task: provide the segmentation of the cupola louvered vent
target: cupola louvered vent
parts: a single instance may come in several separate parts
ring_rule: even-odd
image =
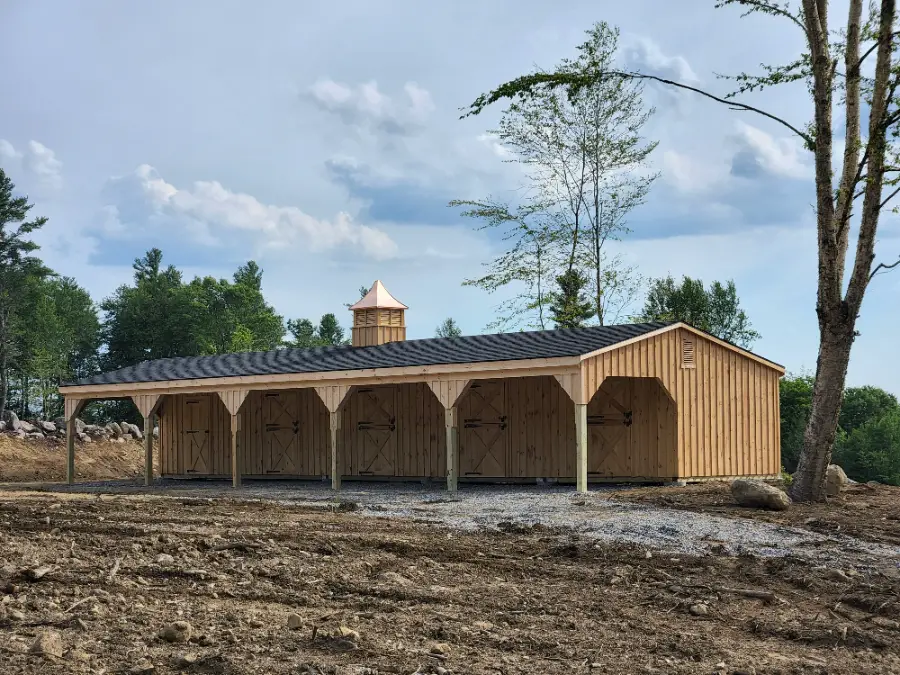
[[[681,362],[682,368],[695,368],[695,348],[693,339],[687,338],[682,339],[682,355]]]

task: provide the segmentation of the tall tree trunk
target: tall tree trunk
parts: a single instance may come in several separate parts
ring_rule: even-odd
[[[835,331],[828,327],[822,329],[820,347],[814,385],[810,418],[804,434],[803,448],[791,492],[792,498],[798,501],[814,501],[822,498],[827,468],[830,462],[838,425],[838,419],[841,407],[844,387],[854,335],[853,325],[856,321],[850,320],[850,326],[841,326]]]
[[[0,416],[6,410],[8,394],[8,338],[7,334],[8,318],[6,311],[0,308]]]

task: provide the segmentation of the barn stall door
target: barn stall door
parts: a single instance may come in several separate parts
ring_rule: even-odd
[[[503,380],[476,382],[471,385],[461,404],[460,465],[459,472],[460,476],[481,477],[505,477],[507,473],[508,422],[506,412],[506,384]]]
[[[299,417],[299,392],[273,392],[264,394],[262,410],[263,418],[263,472],[268,475],[297,475],[299,471],[298,463],[300,422]]]
[[[396,417],[395,412],[396,388],[392,386],[380,386],[371,388],[361,388],[356,390],[358,416],[357,421],[357,451],[359,455],[359,475],[386,476],[395,476],[396,450]]]
[[[210,445],[210,396],[189,397],[182,398],[182,415],[183,425],[181,446],[183,450],[184,470],[185,474],[200,475],[208,475],[212,473],[212,457]]]
[[[626,378],[607,378],[590,403],[587,411],[589,434],[588,459],[588,473],[608,477],[627,477],[632,475],[631,457],[633,422],[633,380]]]

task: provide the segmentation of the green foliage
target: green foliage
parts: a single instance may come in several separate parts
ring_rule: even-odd
[[[871,386],[864,386],[860,387],[847,388],[844,393],[839,420],[839,425],[848,435],[871,420],[877,419],[890,412],[898,410],[900,406],[895,396],[877,387]]]
[[[654,111],[643,104],[641,83],[619,80],[596,80],[566,94],[549,86],[512,99],[494,133],[513,161],[522,165],[527,178],[522,193],[530,195],[520,203],[508,204],[491,200],[451,202],[451,206],[471,207],[462,215],[482,219],[484,227],[499,228],[510,247],[490,264],[490,274],[465,282],[492,292],[510,285],[518,294],[497,306],[498,319],[490,328],[546,328],[548,293],[559,275],[576,269],[582,274],[593,308],[592,314],[597,324],[616,319],[636,296],[640,277],[620,256],[608,254],[606,244],[628,233],[627,215],[643,202],[657,176],[647,171],[646,160],[657,144],[643,140],[642,130]],[[577,47],[577,58],[562,60],[556,71],[576,78],[613,68],[618,45],[619,30],[600,22],[587,31],[587,39]]]
[[[28,203],[27,198],[13,196],[15,186],[4,171],[0,168],[0,411],[6,409],[10,368],[17,365],[21,368],[21,337],[27,325],[23,315],[27,307],[29,285],[50,275],[51,271],[33,254],[39,247],[29,236],[46,223],[46,218],[26,219],[33,205]]]
[[[804,435],[810,413],[812,401],[813,377],[809,375],[792,375],[788,374],[780,382],[781,443],[782,461],[787,471],[792,472],[796,470],[800,455],[802,451]]]
[[[873,480],[893,485],[900,485],[900,408],[894,407],[880,416],[867,421],[849,433],[842,432],[836,441],[834,453],[834,461],[842,466],[850,478],[860,481]]]
[[[346,345],[350,343],[345,337],[345,330],[340,325],[336,317],[332,312],[322,316],[318,325],[313,324],[309,319],[288,320],[287,325],[288,331],[294,338],[284,343],[288,346],[299,348],[309,348],[313,347]]]
[[[702,281],[685,276],[678,285],[671,276],[652,280],[643,312],[637,317],[639,321],[683,321],[731,343],[748,349],[759,336],[752,328],[749,318],[741,307],[734,282],[730,280],[724,285],[715,280],[707,290]]]
[[[462,331],[459,327],[454,319],[448,316],[436,329],[435,332],[435,337],[442,338],[458,337],[462,335]]]
[[[199,309],[197,330],[203,353],[216,354],[238,351],[265,351],[274,349],[281,345],[284,335],[284,321],[265,300],[261,291],[262,272],[253,260],[240,267],[233,276],[233,283],[223,279],[216,280],[212,277],[198,278],[191,281],[190,288],[195,306]]]
[[[897,420],[900,415],[900,404],[892,394],[872,385],[845,389],[833,459],[834,463],[840,464],[851,478],[861,481],[874,480],[900,485],[900,437],[897,433]],[[814,381],[811,375],[788,375],[780,381],[780,397],[782,460],[787,471],[795,472],[803,444],[804,434],[811,410]]]
[[[575,328],[582,327],[595,313],[594,307],[591,301],[587,299],[584,289],[587,285],[587,278],[577,270],[571,269],[558,276],[557,281],[559,290],[554,293],[550,305],[550,314],[557,328]]]

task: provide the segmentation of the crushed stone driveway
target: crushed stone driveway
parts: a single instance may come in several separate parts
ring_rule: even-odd
[[[182,499],[223,499],[257,501],[272,500],[281,504],[302,503],[305,507],[318,506],[327,510],[353,510],[364,516],[383,518],[404,518],[429,525],[472,531],[497,529],[510,531],[539,528],[572,532],[602,542],[627,542],[658,551],[699,555],[718,554],[805,558],[819,565],[867,568],[893,561],[900,566],[900,547],[862,541],[850,536],[821,533],[743,518],[728,517],[615,501],[609,495],[623,486],[592,486],[588,494],[577,494],[570,485],[513,485],[463,484],[454,496],[437,483],[344,481],[340,493],[334,493],[327,481],[247,481],[235,491],[228,482],[219,480],[191,481],[158,479],[149,488],[132,480],[88,482],[71,486],[64,484],[0,484],[0,491],[28,489],[44,491],[107,494],[153,494]]]

